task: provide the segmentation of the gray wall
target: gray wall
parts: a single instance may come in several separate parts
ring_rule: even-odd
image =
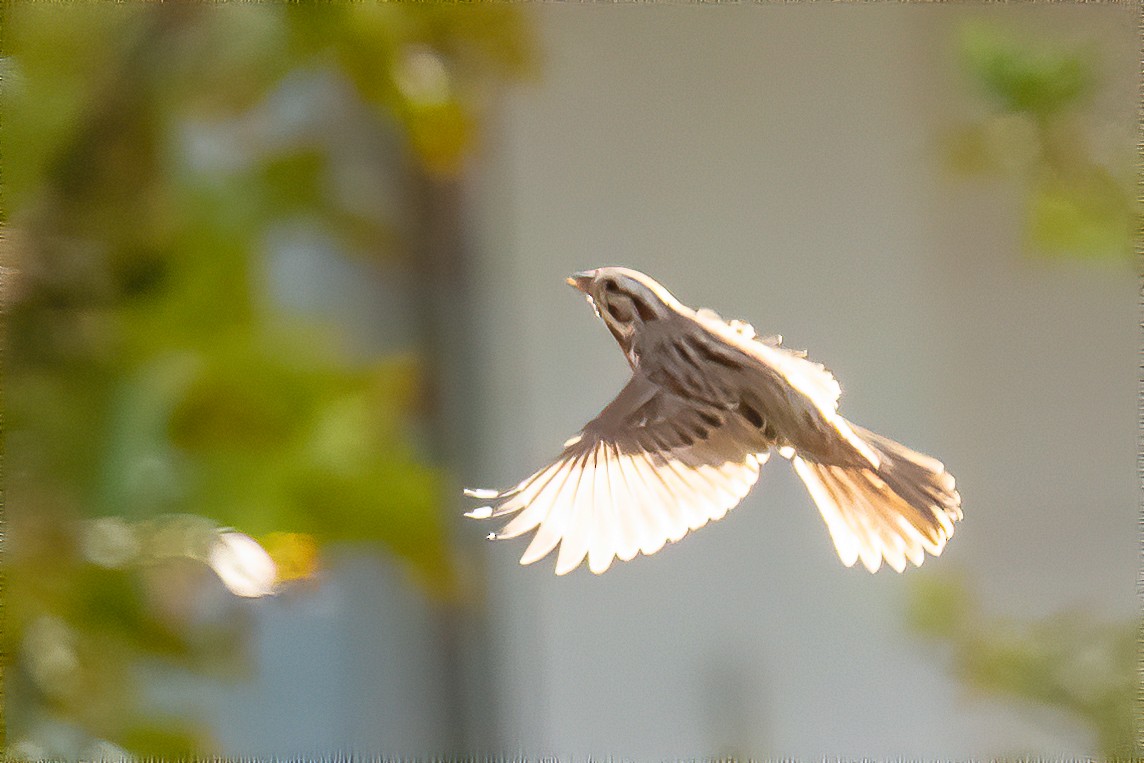
[[[970,14],[989,15],[1033,32],[1096,36],[1117,68],[1109,126],[1133,134],[1134,12],[1117,7],[958,8],[896,5],[640,6],[534,6],[545,58],[539,80],[508,95],[471,194],[479,255],[475,332],[484,362],[473,371],[483,448],[471,483],[506,487],[536,468],[609,400],[626,378],[626,365],[603,328],[561,279],[575,269],[621,263],[651,272],[687,304],[712,307],[807,349],[842,379],[844,415],[942,458],[958,477],[967,517],[945,554],[925,568],[969,571],[991,613],[1035,616],[1082,605],[1103,617],[1130,617],[1136,610],[1135,281],[1128,269],[1030,260],[1020,254],[1019,199],[996,184],[950,184],[937,166],[939,132],[970,103],[950,66],[953,25]],[[490,673],[496,713],[494,749],[508,753],[678,758],[729,752],[759,756],[980,756],[1010,752],[1092,754],[1094,741],[1072,722],[972,697],[950,678],[944,653],[915,639],[902,628],[908,576],[842,568],[814,506],[784,462],[775,460],[739,509],[682,542],[594,577],[584,570],[557,580],[550,560],[519,568],[524,541],[488,544]]]

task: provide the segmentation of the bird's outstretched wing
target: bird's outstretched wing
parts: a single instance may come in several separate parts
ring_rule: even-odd
[[[771,443],[737,408],[736,401],[681,396],[652,381],[639,368],[616,398],[571,441],[556,460],[507,491],[466,491],[469,496],[492,501],[467,515],[476,518],[515,516],[492,538],[511,538],[537,530],[520,561],[525,565],[543,558],[559,545],[556,574],[565,574],[578,566],[587,555],[590,571],[602,574],[616,557],[627,562],[641,552],[648,556],[708,522],[719,519],[740,502],[754,484]]]

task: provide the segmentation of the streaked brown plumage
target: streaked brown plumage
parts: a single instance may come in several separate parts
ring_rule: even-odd
[[[630,268],[606,267],[573,275],[568,283],[584,292],[628,359],[634,374],[616,398],[566,446],[557,459],[508,491],[470,490],[465,494],[492,502],[466,515],[480,519],[513,516],[493,538],[510,538],[536,531],[520,562],[527,565],[559,547],[555,571],[561,575],[579,566],[587,555],[590,570],[602,574],[616,557],[627,562],[639,553],[649,555],[710,521],[720,519],[749,492],[772,449],[790,460],[821,512],[842,562],[851,567],[859,558],[872,573],[885,561],[900,573],[908,561],[920,566],[926,553],[939,555],[962,514],[953,478],[940,462],[848,422],[836,413],[840,387],[826,368],[781,345],[781,337],[758,337],[747,323],[723,320],[713,311],[688,309],[651,278]]]

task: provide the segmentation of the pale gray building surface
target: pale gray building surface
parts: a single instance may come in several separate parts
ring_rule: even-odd
[[[1138,63],[1135,10],[1113,6],[749,5],[739,6],[530,6],[543,58],[539,78],[503,94],[467,191],[474,272],[472,324],[458,329],[480,360],[462,384],[474,448],[456,476],[468,486],[507,487],[541,465],[618,391],[629,371],[609,335],[563,278],[573,271],[606,264],[624,264],[655,275],[687,305],[710,307],[807,349],[841,379],[843,415],[942,459],[957,477],[966,517],[944,554],[920,571],[963,570],[990,613],[1032,618],[1079,607],[1100,618],[1129,619],[1137,613],[1137,283],[1128,266],[1039,260],[1021,253],[1020,195],[1004,182],[951,182],[940,163],[941,132],[979,108],[953,66],[955,27],[966,17],[990,18],[1031,35],[1098,40],[1110,78],[1097,106],[1108,114],[1103,137],[1133,144]],[[342,740],[342,749],[391,754],[432,753],[455,742],[481,753],[653,760],[717,755],[974,758],[1017,752],[1049,756],[1095,754],[1094,740],[1071,720],[973,696],[950,675],[947,653],[908,632],[903,611],[910,575],[842,568],[815,507],[784,460],[772,458],[750,496],[726,518],[657,553],[594,576],[584,570],[556,579],[551,559],[520,568],[524,542],[476,543],[491,527],[464,523],[487,578],[487,610],[464,649],[466,685],[452,687],[441,663],[440,622],[383,566],[349,564],[313,612],[291,615],[289,601],[266,602],[260,675],[228,697],[214,720],[229,753],[291,754]]]

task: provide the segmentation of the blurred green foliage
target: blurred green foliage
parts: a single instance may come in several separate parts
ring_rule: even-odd
[[[1037,46],[1020,43],[991,24],[968,24],[962,29],[961,46],[965,66],[984,91],[1004,111],[1029,113],[1039,118],[1049,118],[1075,105],[1091,92],[1096,80],[1091,52],[1061,49],[1051,46]]]
[[[921,636],[948,644],[952,651],[952,671],[964,685],[981,695],[1013,701],[1026,708],[1046,708],[1062,712],[1090,729],[1102,757],[1111,760],[1139,760],[1144,758],[1144,709],[1138,676],[1138,648],[1144,629],[1141,622],[1100,622],[1083,612],[1062,613],[1036,621],[1023,621],[1010,617],[991,617],[982,612],[965,579],[955,575],[918,575],[912,585],[906,621]]]
[[[1006,178],[1020,187],[1025,207],[1025,238],[1030,251],[1091,261],[1132,259],[1141,231],[1142,214],[1133,196],[1135,161],[1131,130],[1104,131],[1115,138],[1099,160],[1095,137],[1102,129],[1101,116],[1089,112],[1102,87],[1101,63],[1096,45],[1031,41],[986,22],[962,26],[958,40],[963,70],[990,105],[985,119],[959,127],[951,138],[949,160],[957,172]],[[1100,623],[1084,612],[1068,612],[1033,622],[984,614],[963,577],[920,575],[913,579],[907,622],[917,634],[948,644],[952,651],[952,671],[963,684],[982,695],[1008,700],[1027,708],[1048,708],[1068,715],[1090,729],[1102,756],[1111,760],[1144,760],[1144,699],[1139,678],[1138,648],[1144,632],[1141,622]]]
[[[335,323],[282,309],[272,290],[269,233],[284,222],[319,232],[378,279],[417,268],[418,189],[457,176],[475,146],[486,94],[499,81],[524,73],[532,55],[518,10],[505,6],[362,5],[56,4],[0,3],[0,150],[4,154],[0,294],[4,330],[5,541],[3,658],[9,747],[16,755],[84,756],[121,748],[140,756],[209,752],[210,742],[194,719],[157,717],[139,696],[141,666],[154,662],[224,676],[243,665],[245,617],[204,563],[221,527],[256,537],[277,564],[279,583],[309,577],[320,567],[320,548],[337,541],[381,543],[432,594],[448,596],[456,582],[443,520],[440,469],[420,442],[432,404],[415,314],[407,315],[409,342],[385,354],[360,351]]]
[[[1108,156],[1097,159],[1091,135],[1102,126],[1098,116],[1086,111],[1103,84],[1097,47],[1092,44],[1068,45],[1031,41],[986,22],[967,23],[961,30],[959,44],[962,68],[989,104],[990,113],[982,120],[957,127],[950,137],[949,164],[960,173],[993,175],[1011,180],[1021,187],[1025,206],[1025,239],[1031,252],[1086,259],[1131,260],[1141,231],[1142,216],[1133,195],[1135,159],[1131,132],[1124,130],[1122,144]]]

